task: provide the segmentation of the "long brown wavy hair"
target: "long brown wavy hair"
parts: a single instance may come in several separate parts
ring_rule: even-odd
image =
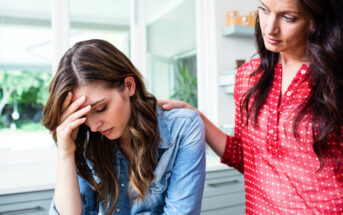
[[[314,140],[313,144],[313,148],[320,162],[320,171],[329,160],[334,160],[338,169],[342,166],[342,157],[333,154],[328,140],[334,135],[339,139],[335,141],[342,141],[343,111],[343,20],[342,16],[343,6],[342,0],[295,0],[298,7],[308,16],[310,23],[308,29],[303,29],[308,31],[307,40],[307,55],[310,62],[309,69],[309,78],[312,89],[312,94],[305,102],[296,109],[297,112],[293,129],[294,136],[299,140],[299,135],[297,131],[300,123],[308,113],[311,115],[313,136]],[[251,77],[261,74],[261,76],[257,83],[249,90],[246,93],[241,101],[241,114],[246,113],[247,119],[244,125],[247,125],[249,118],[253,118],[253,123],[256,127],[258,123],[258,116],[261,108],[264,104],[271,89],[274,75],[275,67],[279,59],[279,53],[272,52],[266,49],[260,27],[259,19],[257,16],[255,28],[255,35],[258,52],[261,62],[260,66],[251,75]],[[342,152],[342,148],[341,144],[335,144],[338,152]],[[249,108],[249,100],[254,100]]]
[[[127,57],[115,47],[111,44],[102,40],[88,40],[77,43],[65,53],[61,60],[57,71],[50,85],[49,91],[50,95],[44,109],[43,125],[51,131],[54,139],[56,142],[56,129],[59,124],[62,113],[62,105],[69,91],[72,91],[79,87],[94,83],[103,83],[106,87],[119,89],[124,86],[124,79],[129,76],[134,78],[136,86],[135,94],[130,97],[131,109],[131,116],[128,123],[128,127],[131,135],[131,147],[134,154],[134,158],[129,167],[129,180],[134,190],[138,195],[139,199],[143,199],[148,187],[154,176],[153,169],[156,164],[157,146],[159,139],[158,128],[156,114],[156,98],[147,91],[143,82],[141,75]],[[76,147],[75,156],[77,171],[79,175],[85,179],[96,192],[98,203],[104,199],[108,214],[112,214],[117,203],[119,194],[118,180],[115,173],[113,161],[116,155],[113,152],[113,142],[104,137],[98,132],[91,132],[89,128],[84,124],[79,127],[79,131],[75,141]],[[92,169],[101,181],[98,184],[93,177]]]

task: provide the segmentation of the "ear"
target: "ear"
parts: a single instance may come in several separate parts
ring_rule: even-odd
[[[124,81],[125,86],[128,90],[129,94],[129,96],[133,96],[135,93],[135,81],[133,77],[131,76],[129,76],[125,78]]]

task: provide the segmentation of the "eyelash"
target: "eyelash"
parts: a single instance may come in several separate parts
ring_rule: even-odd
[[[287,16],[283,16],[287,22],[292,22],[296,21],[296,18],[294,18]]]
[[[267,10],[264,8],[260,6],[257,8],[261,10],[265,13],[267,13]]]
[[[94,110],[98,113],[102,112],[106,110],[107,106],[104,106],[103,108],[99,110]]]

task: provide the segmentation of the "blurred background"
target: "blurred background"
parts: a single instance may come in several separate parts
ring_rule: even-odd
[[[148,89],[159,99],[173,98],[185,101],[200,109],[211,120],[231,136],[234,128],[234,112],[233,89],[236,69],[241,63],[250,59],[256,53],[253,36],[254,28],[252,22],[258,1],[254,0],[114,0],[0,0],[0,175],[0,214],[45,214],[53,192],[55,177],[56,147],[49,133],[41,124],[42,110],[47,99],[49,83],[56,70],[59,61],[64,52],[78,41],[97,38],[109,41],[129,57],[143,75]],[[220,164],[220,158],[207,148],[207,172],[202,214],[244,214],[244,184],[242,175],[230,168]],[[32,200],[29,204],[26,199]]]

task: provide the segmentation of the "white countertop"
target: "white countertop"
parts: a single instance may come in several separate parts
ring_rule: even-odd
[[[221,170],[226,169],[230,169],[233,168],[226,165],[221,163],[220,161],[220,157],[214,154],[210,153],[209,152],[206,156],[206,172],[213,171]]]
[[[52,149],[45,149],[21,151],[0,151],[0,195],[16,193],[35,191],[53,189],[54,187],[56,175],[56,149],[50,148]]]
[[[36,191],[54,189],[55,180],[56,172],[56,163],[44,163],[40,164],[22,164],[14,165],[0,166],[1,177],[0,180],[0,195]]]
[[[56,174],[56,155],[55,150],[51,151],[40,151],[32,153],[29,160],[25,162],[23,155],[26,154],[27,156],[27,152],[23,152],[15,155],[19,157],[16,160],[21,162],[14,163],[9,162],[9,154],[0,153],[0,171],[1,175],[0,180],[0,195],[43,190],[54,189]],[[220,158],[211,152],[206,155],[206,171],[213,171],[225,169],[231,168],[226,165],[220,163]],[[47,162],[38,162],[42,160]]]

